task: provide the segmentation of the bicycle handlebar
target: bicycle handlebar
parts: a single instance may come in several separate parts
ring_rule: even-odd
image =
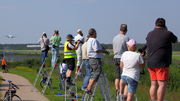
[[[20,88],[15,85],[16,84],[11,83],[12,85],[18,89]]]

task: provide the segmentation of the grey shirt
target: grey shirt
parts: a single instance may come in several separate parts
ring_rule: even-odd
[[[45,45],[48,45],[49,43],[49,39],[45,37],[41,38],[40,38],[38,42],[39,43],[41,44],[41,51],[44,51],[45,49]]]
[[[127,47],[126,41],[127,43],[129,41],[129,37],[128,37],[123,34],[118,34],[118,35],[114,37],[113,42],[114,54],[114,58],[121,58],[122,54],[126,51],[128,50]]]

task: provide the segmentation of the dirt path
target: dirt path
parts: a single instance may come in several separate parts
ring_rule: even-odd
[[[32,84],[26,79],[20,76],[13,74],[8,73],[4,73],[0,72],[0,76],[4,79],[7,81],[3,81],[2,80],[2,84],[0,86],[0,91],[2,96],[1,99],[3,99],[3,97],[8,88],[8,82],[7,82],[8,80],[12,80],[13,83],[17,85],[20,89],[16,91],[18,92],[16,93],[22,100],[23,101],[49,101],[45,96],[41,95],[41,94],[36,88],[32,91],[34,92],[31,92]]]

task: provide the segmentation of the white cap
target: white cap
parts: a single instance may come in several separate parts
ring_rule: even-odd
[[[43,32],[43,35],[46,35],[46,32]]]
[[[82,30],[80,29],[78,29],[77,32],[82,32]]]

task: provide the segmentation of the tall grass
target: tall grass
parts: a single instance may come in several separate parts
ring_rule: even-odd
[[[180,94],[178,93],[180,90],[180,56],[173,56],[172,64],[170,66],[169,78],[169,82],[167,87],[167,91],[165,97],[166,100],[174,101],[178,101],[177,100]],[[37,59],[33,60],[34,61],[28,60],[35,64],[30,67],[27,67],[27,60],[22,62],[21,62],[18,61],[10,63],[15,66],[12,66],[12,68],[16,67],[13,72],[11,69],[10,72],[23,76],[26,78],[33,84],[34,81],[39,70],[40,64],[39,62],[32,62],[35,61],[42,61],[40,60],[35,60]],[[147,67],[145,67],[145,73],[144,75],[140,75],[140,79],[136,94],[138,98],[138,101],[146,101],[150,100],[149,94],[149,90],[151,83],[149,73]],[[113,55],[104,55],[103,59],[102,60],[103,71],[105,71],[106,72],[112,95],[113,93],[113,97],[115,97],[115,88],[114,84],[115,78],[115,68],[113,62]],[[60,96],[53,96],[57,93],[62,92],[64,91],[59,90],[58,83],[59,82],[58,79],[57,71],[54,71],[52,76],[53,80],[53,88],[54,90],[52,91],[49,89],[46,90],[45,95],[48,98],[52,101],[58,101],[64,97]],[[102,99],[101,94],[99,88],[98,88],[94,101],[101,101]],[[78,93],[83,93],[83,91],[81,91],[82,81],[79,77],[77,80]],[[51,56],[49,56],[46,60],[46,65],[49,69],[50,71],[51,67]],[[24,70],[20,71],[19,69],[17,72],[17,68],[21,68],[21,69],[25,68],[29,68],[33,69],[33,72],[28,72],[28,70]],[[57,64],[59,65],[60,62],[62,62],[63,56],[63,54],[60,54],[60,57]],[[36,87],[41,91],[42,89],[37,83]],[[74,76],[74,72],[72,76],[73,78]],[[40,77],[38,81],[40,81]],[[20,65],[19,67],[17,66]]]

